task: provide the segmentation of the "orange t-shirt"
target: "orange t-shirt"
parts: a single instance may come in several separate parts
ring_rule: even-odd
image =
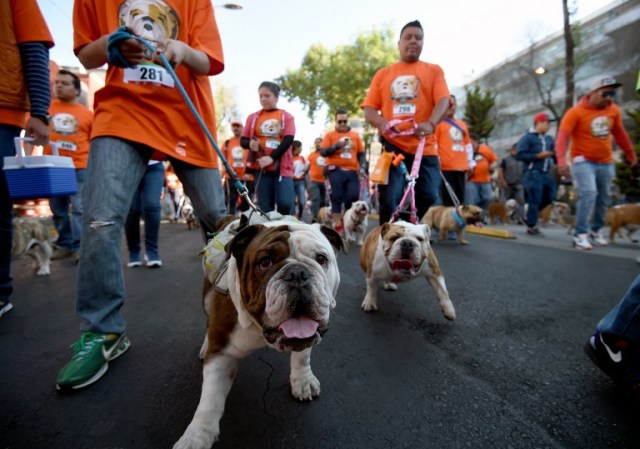
[[[58,100],[53,100],[49,109],[51,117],[51,128],[50,141],[56,143],[59,155],[72,158],[76,169],[86,168],[87,164],[90,144],[90,137],[94,113],[80,103],[63,103]],[[44,149],[43,154],[52,154],[51,148],[48,144]]]
[[[95,119],[91,137],[112,136],[147,145],[159,152],[200,167],[218,168],[218,159],[204,132],[198,124],[170,75],[163,67],[146,61],[131,70],[109,65],[105,87],[96,92],[94,101]],[[181,41],[206,54],[211,64],[209,75],[220,73],[224,67],[222,48],[211,1],[207,0],[167,0],[142,3],[140,7],[132,7],[129,2],[106,0],[75,0],[73,13],[74,33],[74,50],[76,54],[85,46],[125,25],[132,29],[134,33],[148,40],[153,36]],[[179,65],[175,71],[182,85],[210,131],[215,135],[216,123],[213,99],[208,75],[196,75],[184,65]],[[155,10],[151,13],[143,10],[152,6]],[[154,159],[162,158],[163,154],[153,154]]]
[[[399,120],[412,119],[417,123],[422,123],[428,121],[436,103],[440,100],[450,96],[442,69],[437,65],[420,61],[409,63],[401,61],[381,69],[374,75],[368,93],[361,106],[363,108],[367,106],[381,112],[382,116],[388,120]],[[384,138],[394,145],[410,154],[415,154],[420,139],[414,135],[396,137],[392,139],[385,133]],[[423,155],[437,155],[435,135],[427,136]]]
[[[309,177],[312,182],[325,182],[325,179],[323,171],[326,164],[326,158],[321,155],[319,151],[315,151],[309,155],[308,158],[310,164],[309,169]]]
[[[334,145],[341,141],[350,141],[350,144],[345,142],[345,147],[336,151],[331,155],[325,158],[325,165],[335,165],[340,168],[347,170],[356,171],[359,169],[358,155],[364,152],[364,145],[359,135],[355,131],[339,132],[334,130],[327,133],[324,137],[320,146],[323,149]]]
[[[450,118],[458,127],[454,126],[445,119],[436,127],[435,134],[437,142],[437,147],[442,171],[468,171],[469,167],[467,156],[467,148],[471,145],[468,130],[465,123],[454,118]]]
[[[244,128],[242,136],[251,139],[255,137],[259,140],[261,150],[258,154],[256,159],[263,156],[270,156],[278,147],[285,136],[295,136],[295,122],[293,116],[284,110],[278,109],[270,111],[262,110],[252,114],[248,117]],[[293,164],[291,148],[289,148],[282,155],[279,162],[280,168],[280,173],[282,176],[293,177]],[[265,171],[274,171],[278,161],[273,161],[275,162],[264,168]]]
[[[588,97],[584,97],[577,105],[567,111],[561,121],[558,134],[567,134],[571,141],[571,158],[580,157],[598,163],[613,163],[612,133],[617,138],[622,134],[626,134],[623,127],[621,113],[619,108],[614,102],[602,109],[595,108],[588,103]],[[557,148],[559,161],[565,159],[566,145],[562,148]],[[628,157],[634,155],[629,151]]]
[[[13,32],[14,42],[2,42],[3,45],[11,45],[32,42],[44,42],[48,48],[53,47],[54,43],[46,23],[39,8],[36,0],[9,0],[10,16],[4,16],[7,6],[3,5],[3,16],[0,20],[0,26],[4,26],[3,35],[11,33],[9,24],[13,24]],[[27,111],[22,109],[0,107],[0,123],[15,126],[22,128],[25,126]],[[15,60],[3,60],[1,65],[0,76],[6,81],[11,78],[11,74],[7,75],[6,72],[10,71],[14,72],[19,69],[22,71],[17,47],[14,53],[9,51],[3,52],[3,57],[17,56]],[[14,93],[17,86],[11,86]]]
[[[226,142],[223,148],[223,154],[231,166],[238,177],[242,180],[248,180],[250,181],[254,179],[252,174],[247,172],[247,164],[249,160],[250,151],[241,147],[240,138],[233,136]],[[230,179],[229,174],[225,171],[225,178]]]
[[[477,151],[474,155],[474,159],[476,162],[475,168],[472,175],[468,181],[479,183],[487,183],[491,182],[490,172],[490,168],[493,163],[497,161],[497,157],[491,148],[484,144],[480,144]]]

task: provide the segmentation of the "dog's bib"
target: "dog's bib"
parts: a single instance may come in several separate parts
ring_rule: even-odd
[[[124,69],[124,81],[128,83],[155,85],[162,85],[171,88],[175,86],[174,80],[169,74],[166,69],[158,65],[149,63],[141,63],[136,66],[137,67]]]

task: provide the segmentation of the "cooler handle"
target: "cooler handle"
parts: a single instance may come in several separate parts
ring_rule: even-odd
[[[23,159],[27,156],[24,153],[24,149],[21,143],[22,142],[28,143],[33,142],[33,138],[29,137],[14,137],[14,143],[16,154],[16,156],[19,160],[19,167],[25,167],[26,165]],[[57,145],[55,142],[48,142],[52,150],[52,154],[55,156],[59,156]]]

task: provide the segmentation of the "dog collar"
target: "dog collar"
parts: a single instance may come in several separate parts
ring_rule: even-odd
[[[455,208],[451,209],[451,214],[454,220],[459,227],[460,229],[464,229],[466,226],[466,224]]]

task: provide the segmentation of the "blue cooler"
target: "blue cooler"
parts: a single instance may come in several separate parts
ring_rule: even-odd
[[[8,186],[10,197],[15,200],[22,199],[33,199],[72,195],[77,193],[76,173],[72,158],[58,155],[56,144],[51,144],[53,155],[31,156],[25,156],[21,141],[28,142],[32,139],[16,137],[14,141],[16,149],[16,156],[4,157],[4,170]]]

